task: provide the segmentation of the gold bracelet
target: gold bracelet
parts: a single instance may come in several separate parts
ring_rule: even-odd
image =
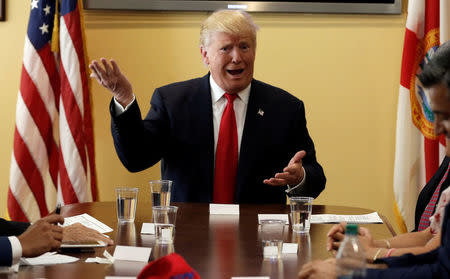
[[[389,240],[385,239],[382,240],[386,243],[387,247],[387,249],[390,249],[391,248],[391,244],[390,244]]]
[[[383,248],[379,248],[375,254],[373,258],[373,262],[375,262],[376,261],[378,256],[380,253],[382,249],[385,249]]]

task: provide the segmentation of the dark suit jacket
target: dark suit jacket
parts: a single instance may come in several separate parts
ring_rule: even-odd
[[[111,128],[117,153],[121,161],[130,172],[140,171],[152,166],[162,159],[161,164],[162,178],[173,180],[172,201],[185,202],[212,202],[213,192],[214,160],[214,142],[212,105],[209,78],[209,74],[204,77],[168,85],[155,90],[151,102],[151,108],[143,121],[137,102],[133,103],[127,111],[116,117],[113,100],[111,104],[112,123]],[[281,172],[298,150],[305,150],[307,154],[303,161],[306,174],[306,183],[294,194],[317,197],[324,188],[326,180],[322,168],[317,162],[314,146],[307,129],[303,102],[285,91],[253,79],[250,93],[241,145],[234,203],[286,203],[285,187],[268,186],[262,183],[264,179],[272,177],[276,172]],[[263,115],[258,114],[259,110],[265,111]]]
[[[0,218],[0,236],[17,236],[23,233],[30,225],[29,223],[22,222],[8,221],[4,219]]]
[[[415,217],[415,227],[414,231],[417,231],[420,221],[420,219],[424,212],[426,207],[430,201],[434,192],[445,173],[448,167],[449,161],[450,163],[450,158],[446,156],[442,162],[440,166],[436,172],[433,176],[423,188],[419,194],[416,206]],[[449,186],[450,182],[450,174],[443,183],[440,188],[438,200],[439,200],[440,194]],[[434,210],[433,213],[434,215]]]
[[[28,223],[9,221],[0,218],[0,266],[10,266],[12,263],[12,253],[11,244],[7,236],[17,236],[21,234],[28,228],[30,224]]]
[[[418,255],[408,254],[398,257],[387,258],[380,261],[385,263],[390,267],[387,269],[369,269],[365,279],[376,279],[374,278],[393,279],[416,279],[439,278],[446,279],[450,278],[450,203],[446,206],[445,213],[445,217],[442,228],[441,243],[440,247],[428,253]]]

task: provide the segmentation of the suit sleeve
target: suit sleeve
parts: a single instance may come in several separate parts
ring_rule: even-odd
[[[309,134],[306,123],[305,110],[303,102],[300,102],[295,123],[292,129],[297,132],[295,134],[296,141],[294,153],[298,151],[304,150],[306,154],[302,161],[306,174],[305,183],[301,186],[294,189],[287,194],[290,196],[309,196],[315,198],[325,189],[326,179],[322,166],[317,161],[314,143]]]
[[[12,264],[12,251],[11,244],[8,238],[8,237],[1,236],[0,239],[0,266],[11,266]]]
[[[157,89],[154,93],[151,102],[151,108],[148,114],[144,120],[142,119],[140,109],[136,101],[124,112],[116,117],[115,112],[114,101],[112,100],[110,104],[111,124],[111,130],[114,142],[115,148],[119,158],[125,167],[131,172],[137,172],[148,168],[160,161],[164,153],[170,134],[170,122],[162,99]]]
[[[26,231],[26,230],[30,225],[30,223],[22,222],[10,221],[0,218],[0,236],[17,236],[21,234]]]

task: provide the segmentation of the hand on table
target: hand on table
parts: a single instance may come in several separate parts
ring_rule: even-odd
[[[102,241],[108,245],[112,245],[115,243],[111,239],[105,236],[99,232],[93,229],[88,228],[83,225],[79,223],[76,223],[69,226],[63,228],[63,234],[62,243],[70,244],[83,243],[94,243],[98,241]]]
[[[336,260],[332,258],[324,261],[322,260],[316,260],[308,263],[304,265],[298,274],[298,279],[332,279],[336,278]]]
[[[64,224],[64,219],[61,215],[52,214],[37,221],[33,224],[22,234],[18,238],[21,244],[22,248],[22,256],[27,257],[33,257],[38,256],[44,253],[49,251],[54,250],[60,247],[63,236],[63,229],[57,225],[57,223]]]
[[[304,150],[297,152],[284,169],[282,173],[276,173],[272,178],[263,180],[263,183],[268,185],[275,186],[284,186],[289,185],[294,186],[299,184],[303,179],[305,175],[304,171],[302,167],[302,160],[306,154]]]

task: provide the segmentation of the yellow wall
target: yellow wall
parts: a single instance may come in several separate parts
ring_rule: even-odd
[[[392,189],[395,142],[395,121],[405,20],[405,13],[401,15],[334,15],[312,14],[254,14],[254,19],[260,27],[255,73],[256,78],[283,88],[302,99],[306,104],[308,127],[316,145],[318,158],[325,170],[328,181],[326,189],[315,202],[323,204],[350,205],[378,210],[393,222],[393,193]],[[90,58],[114,57],[134,85],[134,90],[144,112],[149,108],[148,103],[154,87],[206,74],[206,70],[201,61],[198,46],[199,25],[208,13],[88,12],[85,16],[88,54]],[[14,125],[15,108],[19,83],[23,45],[29,9],[29,1],[7,1],[7,21],[0,24],[0,37],[4,41],[0,46],[0,89],[2,96],[0,139],[0,171],[1,185],[0,208],[5,208]],[[113,200],[115,186],[139,186],[144,193],[139,197],[148,199],[148,180],[159,178],[159,165],[138,174],[128,173],[121,165],[115,153],[110,135],[108,105],[111,95],[93,83],[93,110],[98,182],[101,200]]]

